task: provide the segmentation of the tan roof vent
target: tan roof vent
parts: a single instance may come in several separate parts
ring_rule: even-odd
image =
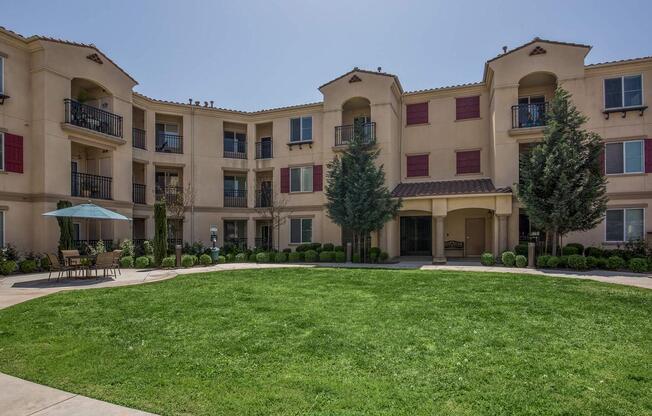
[[[529,55],[531,56],[538,55],[546,54],[547,52],[545,49],[540,46],[536,46],[530,53]]]
[[[96,53],[95,53],[88,55],[86,58],[92,61],[101,65],[103,62],[99,55]]]
[[[362,80],[355,74],[349,79],[349,83],[361,82]]]

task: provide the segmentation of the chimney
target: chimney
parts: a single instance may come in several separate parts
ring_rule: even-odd
[[[214,106],[214,102],[212,99],[210,102],[210,107],[213,108]]]
[[[506,46],[504,46],[502,47],[503,53],[507,53],[508,47]]]
[[[188,103],[190,105],[192,105],[193,100],[191,99],[193,98],[189,98]]]

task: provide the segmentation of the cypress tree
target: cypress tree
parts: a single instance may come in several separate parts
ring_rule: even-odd
[[[167,255],[168,236],[167,215],[165,202],[161,200],[162,201],[156,201],[154,207],[155,233],[153,245],[155,261],[157,265],[160,265],[162,261]]]
[[[57,217],[58,224],[60,229],[59,250],[66,250],[73,249],[73,239],[74,229],[72,219],[68,217]],[[72,202],[64,200],[60,200],[57,204],[57,209],[62,209],[67,208],[72,206]]]

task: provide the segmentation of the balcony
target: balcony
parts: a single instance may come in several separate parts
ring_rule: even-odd
[[[268,207],[272,207],[273,198],[273,194],[271,189],[266,189],[264,190],[260,190],[256,191],[255,200],[255,207],[259,208]]]
[[[548,101],[542,103],[520,104],[512,106],[512,128],[525,128],[542,127],[546,125],[546,115],[549,105]]]
[[[256,145],[256,152],[255,159],[271,159],[273,156],[272,140],[267,140],[269,141],[264,141],[256,142],[255,147]]]
[[[225,158],[240,159],[247,159],[247,155],[246,150],[242,151],[229,151],[225,150],[223,154],[224,159]]]
[[[132,198],[134,203],[141,204],[146,204],[146,185],[143,184],[133,183],[132,194]]]
[[[90,239],[88,240],[72,240],[73,249],[74,248],[78,250],[82,253],[87,253],[89,247],[95,247],[100,240],[96,239]],[[114,244],[113,240],[109,239],[102,239],[106,251],[110,251],[114,250]]]
[[[142,129],[137,128],[133,128],[132,131],[132,136],[133,140],[132,145],[135,148],[146,150],[146,131]]]
[[[247,190],[224,190],[224,207],[247,208]]]
[[[157,201],[162,200],[168,205],[178,204],[182,200],[183,192],[183,188],[179,186],[165,186],[163,187],[156,187],[156,193],[155,191]]]
[[[123,134],[122,129],[122,117],[104,110],[92,106],[86,105],[71,99],[64,99],[65,107],[65,123],[111,136],[115,137],[122,138]]]
[[[100,199],[112,200],[112,178],[104,176],[89,174],[78,172],[71,172],[71,196]]]
[[[183,154],[183,136],[168,133],[158,132],[156,136],[156,152],[168,153]]]
[[[356,125],[351,125],[335,126],[335,146],[346,146],[356,135],[360,136],[364,143],[369,144],[375,143],[376,137],[376,123],[374,122],[367,123]]]

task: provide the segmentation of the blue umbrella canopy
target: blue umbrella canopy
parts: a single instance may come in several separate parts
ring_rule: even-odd
[[[74,206],[53,211],[42,214],[43,216],[62,217],[93,219],[104,220],[123,220],[130,221],[130,219],[123,215],[104,208],[91,203],[87,203]]]

